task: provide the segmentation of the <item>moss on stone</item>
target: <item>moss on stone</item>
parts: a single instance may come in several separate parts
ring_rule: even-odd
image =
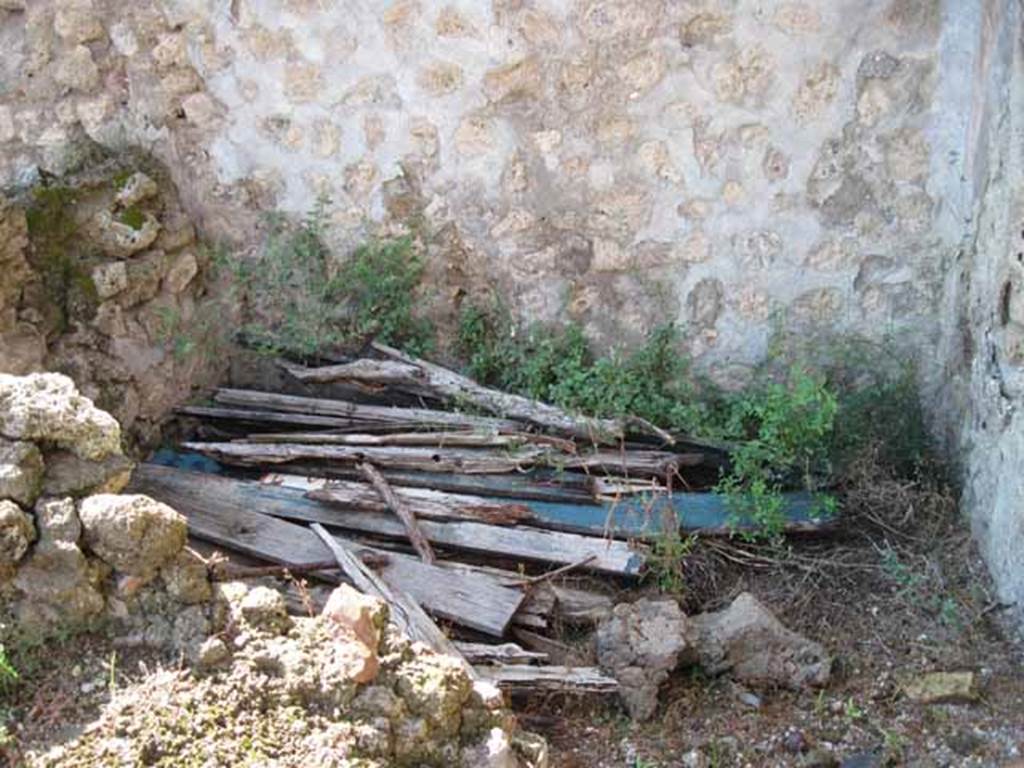
[[[145,222],[145,214],[136,206],[131,206],[122,212],[118,218],[119,222],[130,227],[134,230],[138,231],[142,229]]]
[[[56,314],[56,325],[59,332],[66,331],[72,319],[92,317],[99,303],[98,292],[86,264],[87,257],[82,251],[78,224],[74,215],[74,207],[77,203],[75,191],[68,186],[43,186],[34,189],[26,214],[31,247],[28,261],[39,275]]]

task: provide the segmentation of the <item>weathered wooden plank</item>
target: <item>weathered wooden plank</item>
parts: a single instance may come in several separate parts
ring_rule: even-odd
[[[230,442],[186,442],[181,446],[186,450],[199,452],[226,463],[247,466],[284,463],[299,460],[319,460],[350,463],[368,462],[391,469],[422,470],[465,473],[514,472],[534,464],[550,451],[542,448],[526,447],[513,451],[477,451],[457,448],[320,445],[282,443],[253,444]]]
[[[443,428],[481,429],[515,432],[521,429],[521,424],[513,420],[430,409],[369,405],[338,400],[305,397],[247,390],[223,388],[217,391],[214,398],[219,403],[225,405],[257,408],[265,410],[339,417],[370,423],[408,425],[410,429]]]
[[[313,522],[390,538],[405,539],[405,532],[401,523],[389,515],[341,510],[306,499],[299,491],[143,463],[135,472],[136,483],[153,487],[168,495],[175,494],[200,502],[205,498],[219,498],[229,508],[250,509],[287,519],[309,523]],[[576,563],[590,555],[596,556],[584,567],[589,570],[619,575],[636,575],[642,567],[644,556],[624,542],[524,526],[502,527],[467,521],[443,522],[423,520],[420,525],[430,542],[452,548],[524,560],[565,564]]]
[[[419,446],[497,448],[515,448],[531,442],[529,436],[468,431],[448,432],[409,432],[377,434],[310,432],[254,433],[234,442],[251,443],[298,443],[361,446]]]
[[[143,464],[137,469],[130,487],[134,492],[145,493],[172,506],[187,517],[190,531],[196,537],[265,561],[286,564],[297,564],[322,561],[334,556],[308,527],[267,515],[258,494],[238,494],[239,486],[258,486],[208,475]],[[482,573],[462,573],[438,566],[428,566],[408,556],[389,552],[387,564],[381,568],[390,582],[413,595],[434,615],[494,636],[501,637],[524,599],[518,590],[502,586],[498,578]],[[356,551],[372,549],[352,543]]]
[[[417,366],[396,361],[385,361],[365,359],[360,359],[350,362],[312,368],[286,363],[282,363],[282,367],[295,379],[308,383],[330,383],[341,381],[375,385],[390,384],[413,384],[424,381]]]
[[[492,644],[463,641],[453,641],[456,647],[470,663],[525,664],[547,661],[547,654],[539,652],[528,651],[514,643]]]
[[[509,525],[532,520],[533,516],[527,506],[517,503],[466,495],[450,494],[423,488],[410,488],[394,486],[395,492],[418,517],[442,520],[477,520],[497,525]],[[260,478],[260,483],[303,490],[308,498],[326,503],[369,512],[387,512],[386,505],[377,493],[365,483],[360,483],[278,473],[268,473]]]
[[[435,472],[423,472],[381,469],[382,473],[393,485],[409,488],[423,488],[446,492],[518,500],[535,500],[561,503],[598,504],[588,489],[591,478],[584,474],[536,468],[523,473],[463,475]],[[281,473],[348,480],[359,479],[358,473],[350,466],[321,464],[309,462],[290,462],[277,466]]]
[[[663,533],[663,520],[676,519],[681,530],[702,535],[727,535],[739,530],[756,528],[755,521],[734,516],[725,497],[715,493],[678,493],[658,492],[603,503],[599,506],[537,501],[526,502],[536,518],[532,524],[559,530],[595,535],[609,535],[628,539],[657,537]],[[811,532],[827,530],[835,523],[835,518],[815,516],[818,506],[812,494],[802,492],[784,493],[784,531],[790,533]]]
[[[515,692],[532,692],[541,691],[571,693],[613,693],[618,691],[619,686],[616,680],[603,674],[599,669],[588,667],[514,665],[488,666],[478,665],[477,670],[482,678],[496,684],[501,688]]]
[[[361,423],[350,419],[299,413],[290,413],[262,410],[205,406],[180,406],[174,410],[180,415],[203,419],[223,420],[250,423],[269,423],[300,427],[345,428]]]

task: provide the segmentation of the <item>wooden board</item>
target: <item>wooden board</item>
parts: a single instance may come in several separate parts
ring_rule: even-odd
[[[339,417],[371,423],[409,425],[413,428],[480,428],[515,432],[521,430],[521,424],[513,420],[428,409],[370,405],[338,400],[304,397],[249,390],[241,390],[224,388],[217,391],[214,398],[217,403],[224,405],[258,408],[267,411],[277,411]]]
[[[299,491],[200,473],[194,473],[158,465],[142,464],[135,470],[134,481],[137,487],[151,488],[150,495],[182,498],[195,504],[218,500],[222,508],[230,510],[254,510],[286,519],[308,523],[314,522],[389,538],[405,539],[405,530],[401,522],[389,515],[341,510],[305,498]],[[421,526],[428,540],[436,544],[463,550],[497,555],[507,558],[569,565],[592,555],[593,559],[586,564],[585,569],[618,575],[637,575],[642,568],[644,557],[624,542],[524,526],[504,527],[466,521],[442,522],[423,520]],[[324,559],[325,553],[321,544],[316,559]]]
[[[191,535],[259,559],[282,564],[299,564],[330,559],[332,554],[318,537],[306,527],[259,512],[259,500],[232,492],[239,483],[210,475],[157,467],[161,472],[153,472],[153,465],[141,465],[129,486],[132,492],[147,494],[170,505],[187,517]],[[381,569],[385,578],[412,595],[433,615],[497,637],[501,637],[523,600],[522,592],[501,585],[499,578],[480,573],[462,573],[438,566],[428,566],[409,556],[388,552],[390,562]],[[358,550],[369,549],[359,543],[345,542]]]
[[[618,691],[619,686],[616,680],[603,674],[598,669],[589,667],[533,666],[518,664],[488,666],[480,665],[476,668],[482,679],[490,681],[501,688],[515,692],[525,692],[544,691],[569,693],[574,692],[613,693]]]
[[[452,494],[421,488],[409,488],[394,486],[395,492],[418,517],[442,520],[476,520],[498,525],[508,525],[529,521],[534,517],[527,506],[512,502],[458,494]],[[378,493],[366,483],[361,483],[278,473],[268,473],[260,478],[260,483],[302,490],[310,499],[347,508],[371,512],[387,512],[388,508]]]

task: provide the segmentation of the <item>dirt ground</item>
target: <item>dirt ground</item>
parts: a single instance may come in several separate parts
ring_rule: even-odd
[[[652,723],[632,724],[617,706],[582,700],[525,701],[523,722],[548,738],[557,768],[642,768],[752,766],[916,766],[1024,766],[1024,648],[1008,617],[1014,607],[1001,605],[994,596],[988,575],[949,493],[902,481],[877,479],[849,492],[844,528],[824,541],[793,543],[783,552],[737,542],[701,543],[686,563],[691,589],[679,597],[688,612],[720,608],[741,591],[754,592],[789,627],[823,643],[834,655],[834,679],[825,690],[804,692],[748,690],[724,678],[708,679],[694,671],[679,671],[662,692],[660,708]],[[902,683],[929,671],[975,671],[983,693],[974,704],[915,704],[903,694]]]
[[[753,592],[789,626],[826,645],[835,657],[833,682],[822,691],[748,690],[724,677],[711,680],[692,670],[679,670],[662,691],[661,705],[652,723],[632,724],[617,702],[591,697],[554,696],[515,702],[524,726],[548,738],[554,768],[642,768],[752,766],[1012,766],[1024,758],[1024,652],[1007,625],[1011,608],[995,601],[985,569],[948,494],[882,483],[847,500],[847,521],[843,530],[825,539],[792,543],[782,550],[735,541],[700,541],[685,562],[686,590],[676,596],[688,612],[721,608],[742,590]],[[64,742],[94,720],[111,691],[181,662],[152,653],[114,647],[100,634],[55,641],[24,659],[21,685],[2,693],[2,704],[16,715],[9,742],[1,751],[8,766],[22,766],[25,747]],[[924,705],[909,701],[900,684],[924,672],[972,670],[980,680],[982,695],[977,703]],[[567,631],[561,639],[573,645],[579,661],[591,660],[586,633]],[[613,594],[625,600],[657,590],[649,585]],[[606,583],[575,580],[580,585],[612,591]]]

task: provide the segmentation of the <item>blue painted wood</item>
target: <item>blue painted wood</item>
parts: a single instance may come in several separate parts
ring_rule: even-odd
[[[517,498],[513,500],[530,508],[538,519],[530,525],[558,530],[619,538],[646,538],[661,534],[663,515],[673,515],[679,522],[680,529],[689,532],[722,532],[757,528],[752,520],[734,520],[723,496],[708,492],[676,493],[671,496],[660,495],[656,498],[631,496],[616,502],[556,502]],[[809,531],[827,529],[836,519],[814,516],[816,504],[812,494],[804,492],[784,493],[786,531]],[[161,449],[150,459],[151,463],[212,474],[234,474],[216,461],[197,453]],[[467,491],[479,496],[486,496],[487,476],[473,476],[473,488]],[[491,497],[496,503],[509,502],[508,496]],[[550,473],[543,476],[550,480]]]
[[[675,517],[678,521],[680,529],[689,532],[754,529],[757,525],[750,519],[733,519],[725,498],[715,493],[676,493],[671,496],[661,494],[656,498],[629,497],[616,502],[605,502],[600,506],[532,501],[522,502],[532,510],[538,519],[534,524],[570,531],[619,537],[650,537],[661,533],[663,516]],[[816,503],[812,493],[786,493],[784,512],[787,530],[812,530],[826,527],[835,520],[815,516]]]

